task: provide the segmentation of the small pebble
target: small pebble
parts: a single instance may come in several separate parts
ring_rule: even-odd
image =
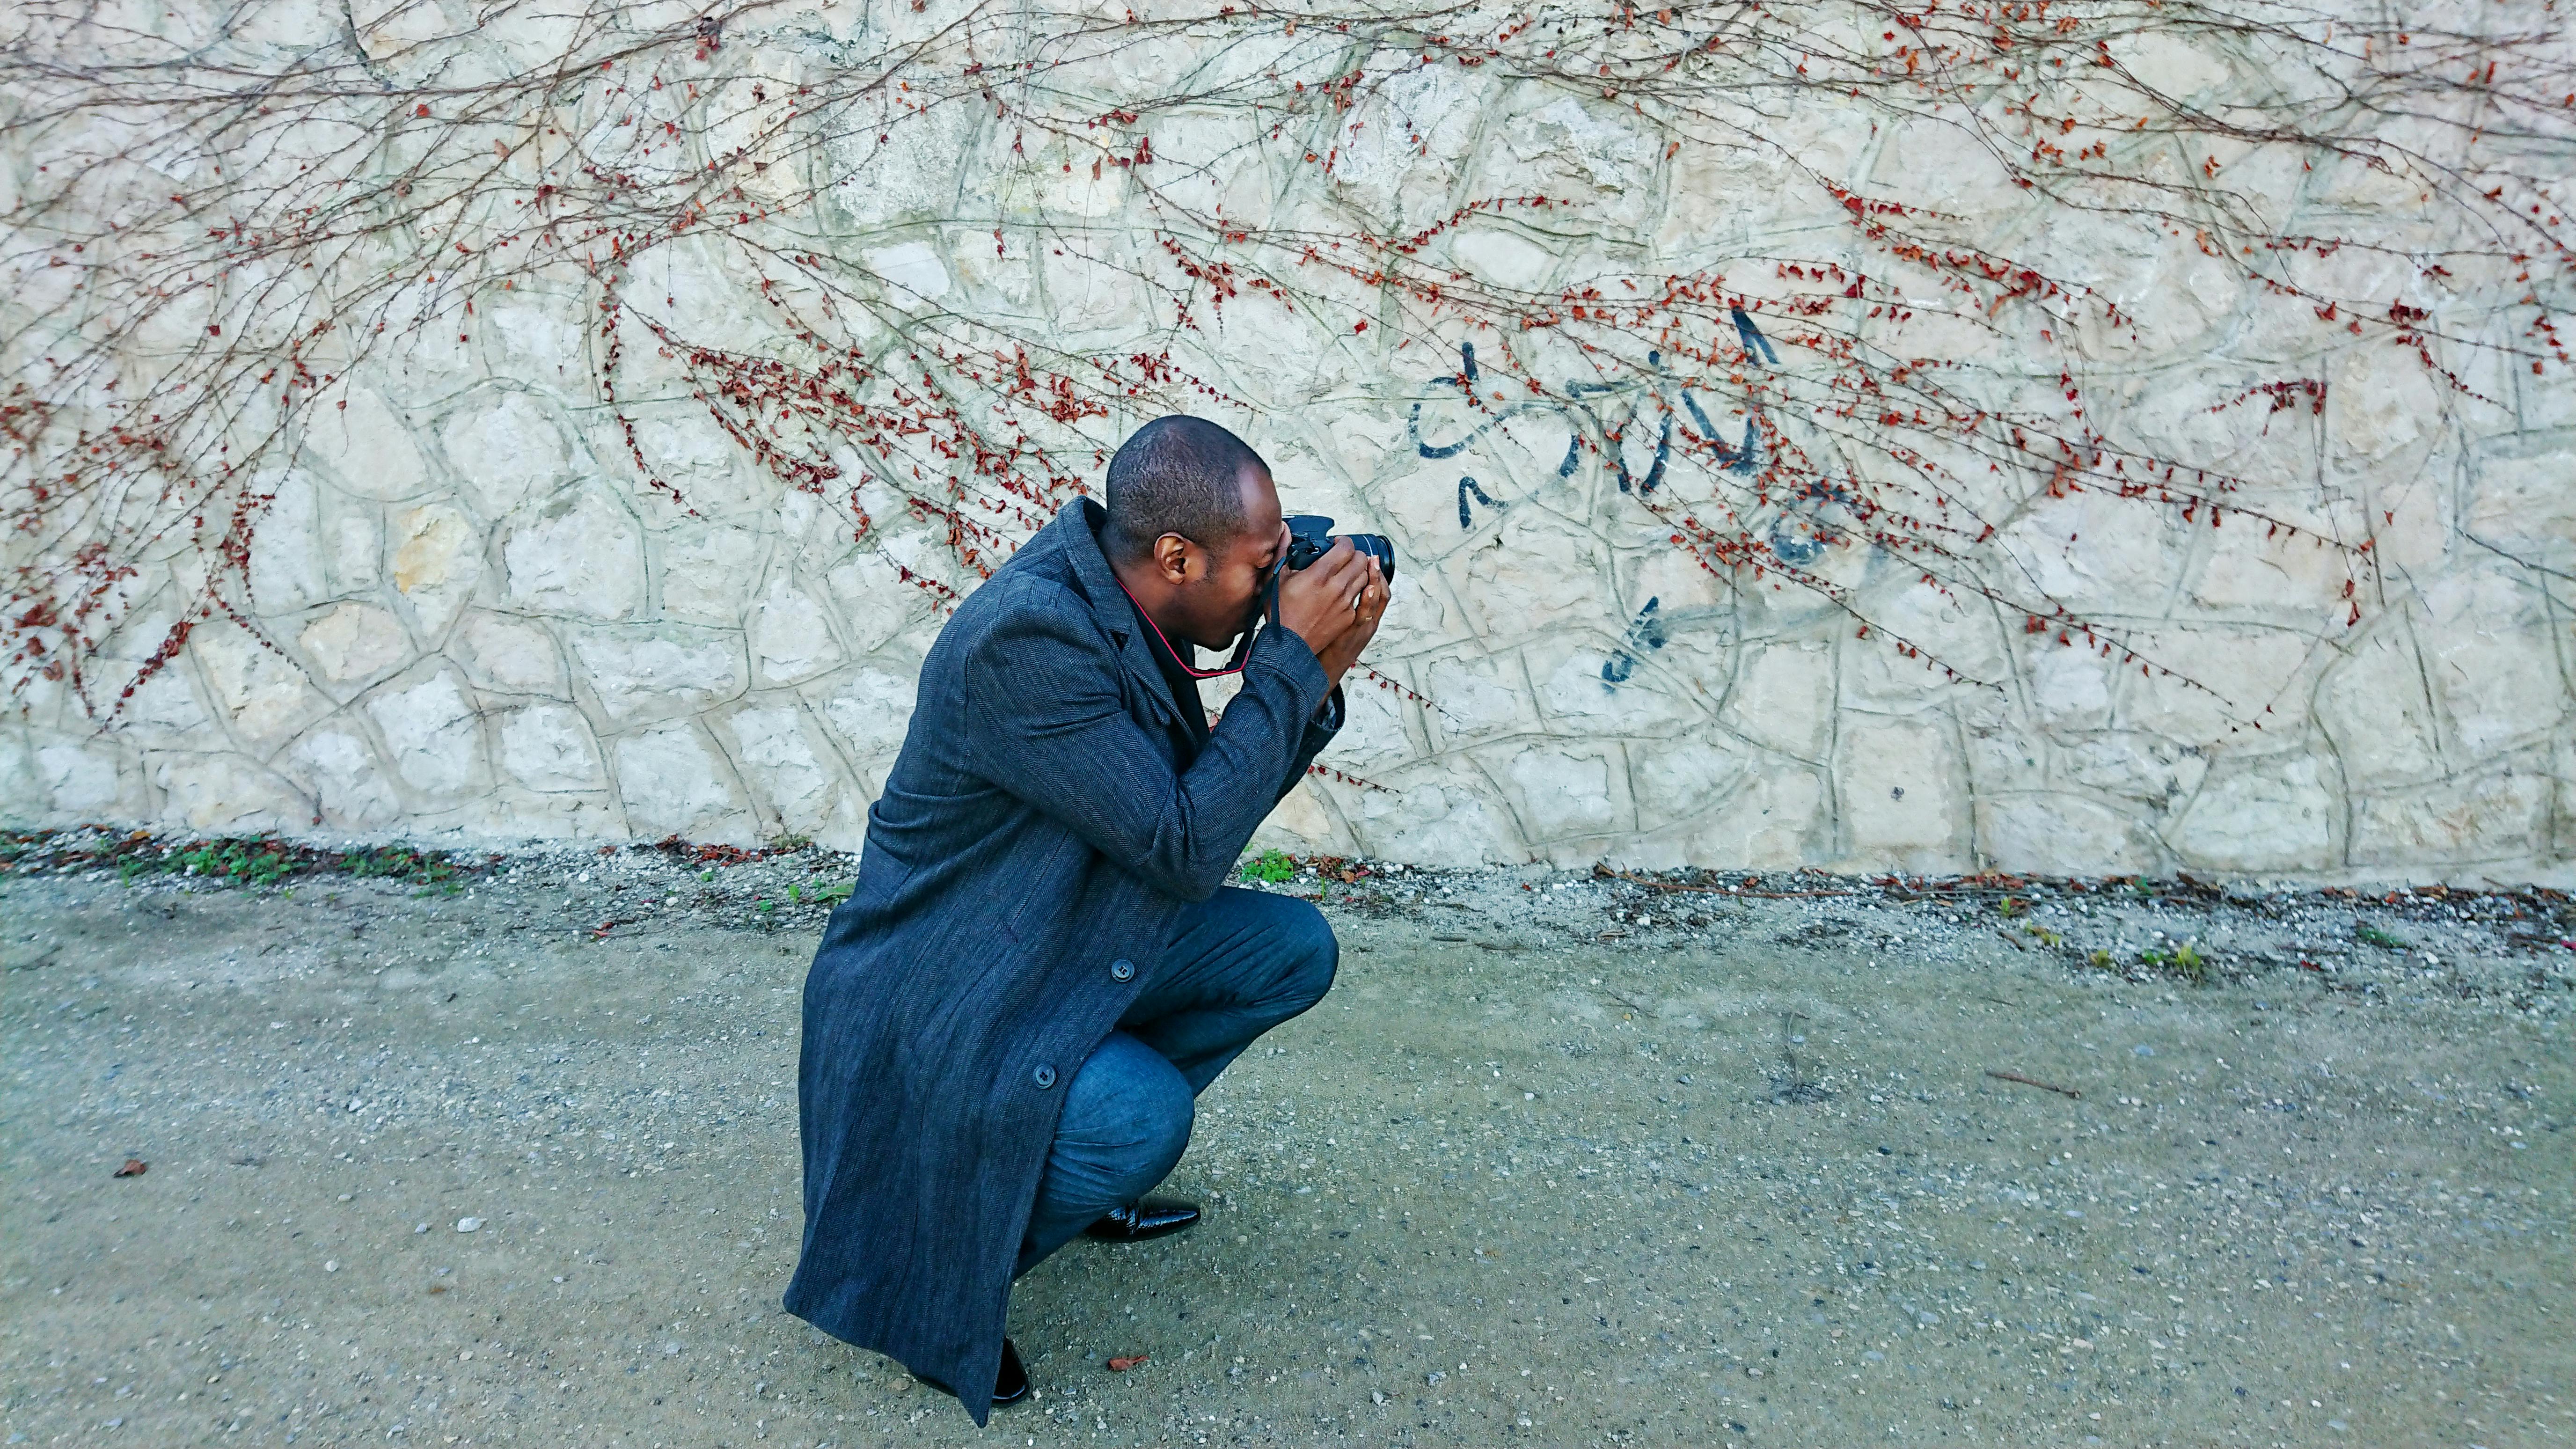
[[[469,1216],[460,1218],[456,1223],[455,1230],[461,1233],[469,1233],[477,1231],[483,1226],[483,1218]]]

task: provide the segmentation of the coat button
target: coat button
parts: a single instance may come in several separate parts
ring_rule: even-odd
[[[1051,1089],[1056,1080],[1056,1070],[1050,1065],[1040,1065],[1033,1071],[1033,1081],[1036,1087],[1041,1090]]]
[[[1135,968],[1129,960],[1119,959],[1110,966],[1110,974],[1115,982],[1125,983],[1132,980],[1135,974]]]

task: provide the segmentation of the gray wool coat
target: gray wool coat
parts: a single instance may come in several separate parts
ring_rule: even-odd
[[[978,1426],[991,1410],[1011,1276],[1068,1082],[1148,982],[1180,904],[1213,896],[1256,827],[1326,743],[1327,678],[1312,651],[1290,630],[1268,627],[1255,640],[1239,693],[1195,760],[1167,683],[1095,538],[1100,505],[1078,498],[960,605],[925,658],[907,739],[870,816],[854,892],[831,916],[805,985],[799,1082],[806,1232],[784,1307],[821,1329],[954,1387]]]

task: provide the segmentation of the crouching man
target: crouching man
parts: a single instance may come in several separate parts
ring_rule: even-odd
[[[1305,569],[1282,569],[1290,539],[1268,466],[1240,439],[1212,422],[1171,415],[1135,432],[1109,464],[1105,506],[1078,498],[959,606],[925,659],[905,745],[870,815],[854,894],[833,913],[805,985],[799,1086],[806,1231],[785,1307],[828,1333],[893,1358],[960,1399],[977,1424],[1030,1389],[1004,1327],[1011,1281],[1079,1234],[1131,1241],[1187,1227],[1197,1208],[1143,1197],[1183,1155],[1197,1095],[1255,1038],[1317,1002],[1333,981],[1338,947],[1318,911],[1302,900],[1220,886],[1251,834],[1342,724],[1341,678],[1373,636],[1388,595],[1378,564],[1342,541]],[[1276,614],[1242,658],[1242,687],[1211,730],[1197,689],[1197,647],[1224,651],[1264,616],[1275,583]]]

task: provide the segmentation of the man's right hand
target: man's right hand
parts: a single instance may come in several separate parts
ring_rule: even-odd
[[[1279,623],[1298,635],[1321,661],[1337,659],[1334,647],[1356,631],[1371,632],[1386,603],[1387,587],[1379,576],[1375,560],[1358,552],[1347,538],[1337,538],[1322,557],[1305,569],[1283,572],[1279,588]],[[1325,666],[1334,683],[1351,661],[1340,659],[1341,668]]]

